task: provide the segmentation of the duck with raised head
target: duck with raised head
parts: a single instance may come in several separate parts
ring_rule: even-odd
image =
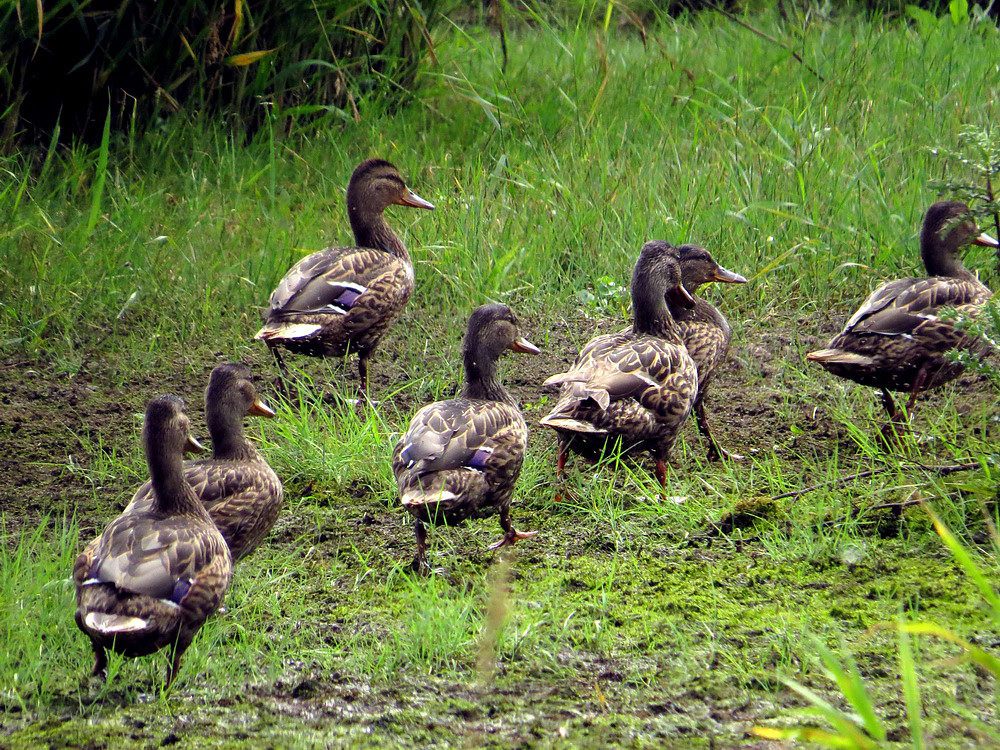
[[[371,354],[388,328],[403,311],[414,290],[414,270],[407,248],[385,220],[383,213],[392,204],[434,210],[434,205],[417,195],[406,186],[398,170],[388,161],[372,159],[363,162],[354,170],[347,191],[347,209],[356,245],[351,247],[329,247],[301,259],[285,275],[271,295],[264,325],[253,337],[267,343],[283,375],[286,371],[278,348],[313,357],[345,356],[351,351],[359,354],[358,368],[363,394],[368,392],[368,365]]]
[[[713,282],[734,283],[746,283],[746,278],[721,266],[705,248],[691,244],[678,246],[682,285],[694,301],[693,307],[686,299],[681,305],[668,294],[667,301],[681,338],[698,369],[698,393],[693,407],[699,430],[709,444],[707,458],[710,462],[722,459],[742,460],[742,456],[730,453],[721,447],[712,434],[708,423],[705,404],[707,390],[720,364],[724,361],[729,349],[732,333],[730,326],[718,309],[706,300],[697,296],[697,292],[702,285]]]
[[[260,543],[275,523],[283,503],[283,488],[280,480],[264,458],[244,435],[243,416],[250,415],[273,418],[276,414],[260,399],[249,368],[239,363],[225,363],[213,368],[205,394],[206,418],[212,442],[212,458],[185,462],[184,476],[226,540],[235,562],[249,555]],[[153,502],[153,487],[148,481],[139,488],[126,510],[147,510]]]
[[[893,400],[891,391],[910,393],[907,412],[912,409],[917,395],[951,380],[963,371],[964,365],[948,357],[951,350],[964,349],[984,353],[986,344],[955,325],[955,321],[941,317],[942,310],[950,308],[962,313],[975,315],[993,293],[962,264],[959,251],[970,243],[997,248],[997,240],[980,231],[968,214],[969,208],[961,202],[941,201],[932,205],[925,215],[920,238],[921,255],[928,277],[899,279],[882,284],[869,296],[825,349],[807,353],[806,360],[818,362],[832,374],[882,390],[882,402],[890,416],[890,425],[905,423],[905,417]]]
[[[419,572],[426,572],[426,523],[454,525],[469,519],[499,513],[504,536],[490,550],[533,536],[536,532],[516,531],[510,519],[510,503],[525,453],[528,431],[519,407],[497,377],[498,358],[506,350],[533,354],[540,351],[522,336],[516,314],[506,305],[492,304],[476,308],[469,320],[463,347],[464,385],[459,397],[423,406],[413,417],[408,429],[395,446],[392,463],[402,505],[415,517],[414,530],[418,549],[412,565]]]
[[[698,390],[698,370],[683,341],[666,299],[691,307],[696,303],[682,284],[678,249],[665,241],[652,241],[644,244],[633,272],[631,285],[633,324],[622,332],[595,337],[583,347],[569,371],[549,377],[544,384],[561,386],[557,402],[540,424],[555,429],[558,435],[557,475],[561,482],[568,449],[596,458],[602,453],[606,445],[617,440],[623,452],[651,451],[656,463],[656,475],[662,488],[666,490],[666,461],[680,429],[694,405]]]
[[[125,512],[113,521],[77,557],[74,568],[77,608],[75,617],[78,627],[90,638],[95,657],[92,675],[105,675],[108,648],[129,657],[145,656],[167,646],[173,651],[165,682],[168,688],[178,673],[181,657],[206,619],[220,607],[231,579],[232,558],[227,544],[184,476],[182,459],[185,448],[201,449],[191,436],[183,400],[173,396],[159,396],[148,403],[143,430],[143,440],[152,486],[152,501],[148,509]]]

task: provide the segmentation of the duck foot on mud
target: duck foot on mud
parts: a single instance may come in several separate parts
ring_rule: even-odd
[[[525,532],[516,530],[511,522],[509,512],[509,508],[505,507],[501,510],[500,523],[505,533],[503,538],[489,546],[487,550],[495,550],[505,546],[513,546],[517,541],[530,538],[540,533],[536,531]]]

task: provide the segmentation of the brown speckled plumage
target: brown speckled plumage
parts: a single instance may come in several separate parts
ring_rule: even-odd
[[[95,656],[93,675],[102,675],[107,667],[106,648],[131,657],[145,655],[169,646],[173,653],[167,677],[168,687],[175,677],[183,654],[204,622],[221,605],[231,577],[231,556],[224,539],[182,475],[182,453],[191,436],[182,400],[168,395],[152,399],[146,411],[143,439],[152,482],[153,501],[147,509],[123,513],[83,550],[75,562],[73,576],[76,586],[77,609],[75,617],[78,627],[90,637]]]
[[[996,240],[978,232],[974,221],[955,221],[969,210],[964,203],[942,201],[931,206],[925,217],[921,234],[921,254],[929,277],[900,279],[884,283],[872,293],[825,349],[807,353],[807,360],[816,361],[833,374],[866,385],[883,389],[882,400],[893,421],[902,419],[889,391],[909,392],[911,409],[916,395],[957,377],[965,367],[949,359],[948,352],[954,349],[967,349],[977,353],[984,351],[985,343],[956,328],[954,321],[942,319],[939,314],[947,307],[974,316],[993,293],[963,266],[958,253],[968,242],[996,247]]]
[[[685,348],[666,302],[666,295],[694,304],[682,286],[677,248],[665,242],[653,241],[643,247],[633,273],[632,290],[634,322],[630,328],[618,333],[596,337],[584,346],[570,370],[551,377],[545,383],[561,385],[557,403],[541,423],[558,431],[560,445],[558,470],[561,474],[567,448],[590,456],[599,455],[607,443],[620,439],[622,451],[650,451],[654,456],[661,485],[665,486],[665,462],[683,423],[692,409],[697,394],[698,378],[696,365]]]
[[[402,503],[415,518],[415,531],[418,549],[413,566],[420,571],[426,568],[424,523],[453,525],[469,519],[499,512],[504,536],[493,548],[516,542],[532,533],[516,531],[510,521],[509,510],[515,484],[520,472],[527,440],[527,428],[519,408],[496,377],[497,361],[504,349],[533,353],[539,351],[519,334],[517,318],[507,306],[497,304],[479,307],[470,318],[463,348],[465,385],[459,398],[432,403],[419,410],[394,449],[392,463]]]
[[[697,420],[698,428],[709,444],[707,458],[711,461],[725,457],[742,458],[739,456],[732,456],[717,443],[709,427],[705,405],[707,391],[719,365],[724,361],[729,349],[732,333],[729,324],[716,307],[696,295],[700,285],[713,282],[746,283],[744,277],[720,266],[707,250],[696,245],[683,245],[678,247],[681,271],[682,283],[695,302],[693,307],[685,304],[679,304],[668,298],[668,305],[677,325],[679,334],[698,370],[698,394],[693,407]]]
[[[283,497],[282,483],[263,457],[246,438],[243,431],[243,417],[248,414],[271,417],[274,413],[260,401],[249,369],[242,364],[229,363],[219,365],[213,370],[205,396],[207,421],[212,438],[213,454],[211,459],[185,462],[184,477],[208,511],[229,546],[235,562],[249,555],[260,543],[273,526],[282,507]],[[127,510],[145,510],[152,503],[152,486],[148,481],[138,489]]]
[[[367,365],[370,355],[388,328],[403,311],[414,289],[413,265],[406,247],[384,220],[383,211],[391,204],[430,209],[435,207],[408,189],[394,166],[383,160],[372,159],[361,163],[352,175],[347,192],[348,213],[356,243],[356,247],[330,247],[303,258],[288,271],[271,295],[264,325],[254,337],[265,341],[282,367],[277,347],[308,356],[344,356],[351,351],[359,354],[359,372],[363,389],[367,390]]]

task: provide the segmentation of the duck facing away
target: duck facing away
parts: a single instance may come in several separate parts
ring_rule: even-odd
[[[244,435],[243,420],[245,414],[273,418],[276,414],[262,402],[253,383],[251,371],[241,363],[219,364],[212,372],[205,395],[206,418],[212,441],[213,458],[184,463],[184,476],[224,537],[236,562],[253,552],[275,523],[282,506],[283,490],[281,481],[265,460]],[[126,511],[147,510],[152,504],[154,495],[151,483],[147,482],[138,489]]]
[[[960,249],[969,243],[997,247],[997,240],[980,232],[971,219],[959,220],[969,209],[964,203],[943,201],[932,205],[926,213],[920,237],[921,254],[928,276],[923,278],[904,278],[882,284],[869,296],[825,349],[807,353],[807,360],[818,362],[832,374],[881,389],[883,404],[890,415],[890,424],[905,422],[903,415],[894,402],[890,391],[910,392],[907,412],[912,408],[917,394],[938,386],[958,376],[964,368],[962,364],[951,360],[947,354],[955,348],[983,352],[986,344],[957,328],[954,321],[939,317],[943,309],[952,308],[961,313],[975,314],[992,295],[991,291],[965,268],[959,256]]]
[[[520,334],[518,319],[509,307],[499,304],[480,306],[470,317],[463,347],[465,382],[458,398],[428,404],[415,414],[408,429],[395,446],[392,463],[402,505],[415,517],[414,530],[418,549],[412,565],[419,572],[427,571],[425,523],[455,525],[468,519],[498,513],[504,537],[489,548],[494,549],[533,536],[538,532],[517,532],[510,519],[510,506],[515,483],[519,475],[527,442],[527,427],[519,407],[497,378],[497,362],[504,350],[537,354],[539,350]]]
[[[620,439],[622,452],[650,451],[656,462],[656,474],[662,488],[666,488],[666,462],[681,427],[693,406],[698,392],[698,369],[680,337],[680,333],[666,301],[668,296],[678,304],[696,304],[682,285],[678,249],[664,241],[652,241],[644,245],[634,268],[631,285],[634,324],[622,332],[595,337],[583,347],[569,371],[549,377],[544,384],[561,386],[556,405],[540,423],[556,430],[559,442],[556,476],[562,480],[568,449],[593,457],[598,457],[609,442]]]
[[[173,652],[165,683],[169,687],[178,673],[181,657],[206,619],[219,608],[231,580],[231,556],[224,539],[184,478],[182,457],[185,447],[198,445],[189,435],[189,423],[181,398],[160,395],[148,404],[143,431],[143,441],[151,479],[153,500],[148,509],[122,513],[76,558],[73,574],[76,587],[76,624],[91,640],[95,658],[92,675],[104,675],[107,664],[106,649],[131,657],[143,656],[168,646]]]
[[[698,370],[698,393],[693,407],[699,430],[709,444],[708,461],[715,461],[724,458],[740,460],[742,456],[731,454],[721,447],[712,434],[708,423],[705,405],[706,393],[718,367],[724,361],[729,349],[732,333],[730,326],[718,309],[706,300],[695,295],[702,285],[713,282],[746,283],[746,278],[719,265],[708,251],[700,246],[688,244],[678,247],[682,284],[694,301],[693,307],[688,303],[680,304],[668,295],[667,301],[681,338]]]
[[[373,159],[361,163],[353,172],[347,191],[347,209],[356,244],[352,247],[330,247],[303,258],[287,272],[270,297],[264,325],[254,336],[268,345],[283,376],[286,371],[278,348],[313,357],[345,356],[351,351],[359,354],[358,368],[363,392],[368,391],[368,364],[371,354],[388,328],[402,312],[414,290],[414,271],[407,248],[385,221],[383,211],[392,204],[434,210],[434,205],[418,196],[406,186],[397,169],[385,160]]]

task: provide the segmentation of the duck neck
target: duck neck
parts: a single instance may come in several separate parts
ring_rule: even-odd
[[[514,402],[497,377],[498,357],[494,354],[478,348],[466,348],[463,354],[465,374],[465,381],[461,396],[465,398],[498,401],[509,403]]]
[[[167,515],[190,515],[201,516],[207,513],[184,477],[182,456],[181,452],[171,453],[160,450],[158,446],[150,446],[147,440],[147,461],[154,498],[153,506],[154,510]]]
[[[237,410],[229,409],[211,409],[205,414],[212,442],[213,460],[251,460],[257,457],[257,453],[244,436],[242,415]]]
[[[937,245],[928,249],[922,248],[922,258],[926,269],[929,276],[940,276],[974,280],[975,276],[965,267],[957,253],[946,250]]]
[[[374,211],[367,209],[357,201],[348,200],[348,210],[350,221],[355,237],[357,247],[372,248],[384,251],[409,262],[410,256],[404,243],[386,222],[381,211]]]
[[[942,276],[955,278],[975,280],[975,276],[965,268],[956,250],[948,246],[949,242],[960,230],[956,227],[943,237],[939,233],[941,229],[925,223],[921,236],[921,256],[927,272],[929,276]]]
[[[633,329],[635,333],[651,335],[673,341],[680,341],[679,333],[676,324],[668,306],[663,292],[652,287],[646,278],[640,277],[633,285],[632,299],[634,316]]]

